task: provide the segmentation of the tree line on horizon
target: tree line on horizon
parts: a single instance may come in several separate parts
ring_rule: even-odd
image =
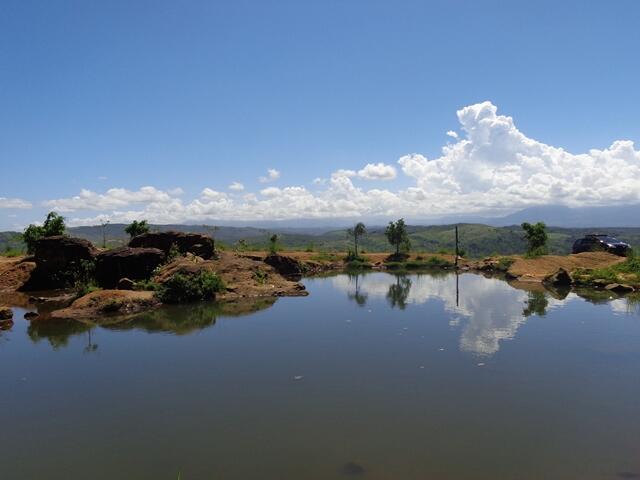
[[[322,234],[280,233],[267,234],[266,241],[251,231],[249,237],[238,238],[244,229],[236,227],[226,234],[225,240],[216,242],[223,248],[239,250],[264,250],[273,251],[285,249],[325,252],[347,251],[350,259],[360,258],[365,251],[374,252],[390,251],[383,245],[392,246],[392,254],[400,259],[415,247],[416,252],[453,253],[453,234],[451,226],[407,226],[403,218],[391,222],[383,229],[377,227],[370,229],[362,222],[358,222],[351,228],[346,230],[346,242],[339,239],[340,230]],[[467,253],[476,258],[496,254],[507,255],[523,253],[532,256],[549,253],[568,254],[573,240],[585,234],[588,229],[567,229],[553,228],[549,230],[542,221],[534,224],[524,223],[517,229],[513,227],[493,227],[471,224],[461,225],[461,255],[465,257]],[[25,251],[33,252],[33,246],[38,239],[47,236],[63,234],[66,230],[63,217],[55,212],[49,212],[42,225],[29,225],[20,236],[8,233],[0,234],[0,252],[20,254]],[[122,230],[130,238],[152,230],[152,226],[145,219],[133,221]],[[628,234],[618,236],[636,246],[640,245],[640,229],[627,228]],[[90,233],[91,227],[79,227],[90,230],[82,236],[99,245],[100,240],[104,240],[102,246],[106,248],[106,239]],[[118,240],[109,239],[111,246],[125,245],[127,241],[117,236]],[[211,233],[216,227],[203,227],[205,233]],[[105,224],[101,228],[104,236]],[[231,244],[229,234],[233,240]]]

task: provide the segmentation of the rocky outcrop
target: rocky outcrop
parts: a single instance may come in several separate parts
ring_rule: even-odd
[[[229,252],[220,252],[217,260],[200,260],[181,257],[160,268],[158,273],[154,277],[154,281],[160,284],[164,283],[175,274],[180,274],[186,276],[196,275],[203,271],[215,272],[223,281],[227,290],[216,295],[217,300],[234,300],[238,298],[290,296],[303,296],[308,294],[304,285],[287,278],[281,274],[273,267],[260,260],[255,260]]]
[[[146,233],[133,238],[129,244],[130,247],[141,248],[156,248],[162,250],[167,256],[174,244],[181,254],[191,253],[204,259],[212,259],[215,255],[214,242],[212,238],[205,235],[172,231],[164,232]]]
[[[544,278],[543,283],[548,285],[555,286],[569,286],[573,284],[573,279],[570,273],[563,268],[559,268],[556,272]]]
[[[124,278],[135,280],[147,279],[151,277],[152,273],[165,260],[165,255],[162,250],[155,248],[140,248],[123,247],[99,253],[96,258],[95,275],[96,280],[99,285],[104,288],[115,288],[120,280]]]
[[[98,251],[90,242],[83,239],[64,236],[44,237],[36,242],[34,255],[35,267],[29,279],[20,289],[29,291],[64,288],[72,286],[79,272],[86,268],[87,262],[92,264]]]
[[[292,277],[301,276],[305,271],[304,265],[297,260],[291,257],[275,254],[267,256],[264,260],[264,262],[272,267],[280,274],[287,277]]]

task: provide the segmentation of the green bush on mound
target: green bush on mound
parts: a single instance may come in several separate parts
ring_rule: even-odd
[[[206,271],[202,271],[195,275],[185,275],[180,273],[176,273],[160,286],[156,293],[157,297],[164,303],[182,303],[201,300],[207,300],[215,298],[215,294],[225,289],[224,283],[220,277],[213,272]]]

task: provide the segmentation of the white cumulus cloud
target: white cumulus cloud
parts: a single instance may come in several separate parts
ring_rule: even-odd
[[[393,166],[382,163],[373,164],[369,163],[365,167],[358,171],[358,176],[365,179],[370,180],[393,180],[396,176],[396,170]]]
[[[273,168],[271,168],[267,170],[267,176],[263,176],[259,177],[259,182],[262,183],[268,183],[276,180],[280,178],[281,174],[281,172]]]
[[[229,190],[236,191],[243,191],[245,188],[243,184],[239,182],[233,182],[228,186]]]
[[[82,189],[79,195],[73,197],[51,200],[44,202],[44,206],[63,212],[68,212],[78,210],[106,210],[119,208],[138,203],[154,203],[170,202],[173,200],[172,195],[168,192],[163,191],[151,186],[145,186],[136,191],[133,191],[121,188],[112,188],[108,190],[103,194],[100,194],[87,189]]]
[[[465,213],[498,214],[533,205],[556,204],[571,206],[590,206],[640,203],[640,153],[629,140],[618,140],[608,147],[575,154],[528,137],[518,129],[511,117],[498,114],[497,107],[488,101],[461,108],[457,113],[461,134],[455,141],[442,147],[441,155],[431,159],[419,153],[406,154],[396,162],[405,177],[402,188],[391,188],[397,175],[395,167],[382,163],[368,164],[359,170],[340,169],[313,182],[313,193],[302,186],[267,187],[259,191],[233,195],[207,187],[194,199],[185,202],[172,191],[165,191],[149,186],[133,191],[113,187],[102,194],[83,189],[78,196],[47,201],[44,205],[62,211],[94,211],[109,215],[112,221],[128,221],[133,218],[144,218],[157,223],[215,220],[275,220],[305,218],[360,217],[396,217],[425,218],[447,214]],[[365,188],[353,183],[359,180],[389,180],[387,188]],[[262,183],[268,183],[280,178],[280,172],[270,168]],[[75,223],[90,223],[94,217],[77,217]]]

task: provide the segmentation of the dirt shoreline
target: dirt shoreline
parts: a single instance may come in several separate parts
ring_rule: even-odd
[[[280,252],[276,263],[268,258],[268,252],[221,252],[216,259],[206,260],[193,256],[181,257],[162,268],[153,278],[160,283],[176,273],[188,274],[206,270],[214,272],[222,278],[227,288],[216,296],[216,302],[231,302],[245,299],[276,298],[282,296],[301,296],[309,294],[298,280],[302,275],[310,277],[321,274],[353,271],[343,259],[345,254],[335,253],[331,254],[311,252]],[[18,292],[27,281],[36,265],[28,257],[0,258],[0,304],[44,311],[38,318],[42,320],[50,318],[84,319],[99,316],[116,316],[129,317],[147,311],[156,309],[162,305],[152,291],[122,290],[97,290],[74,300],[70,295],[45,298]],[[477,260],[459,259],[457,269],[463,272],[475,272],[487,275],[504,275],[513,285],[551,285],[559,283],[557,278],[559,272],[566,272],[569,278],[577,269],[596,269],[605,268],[624,261],[622,257],[600,252],[563,256],[544,256],[536,258],[526,258],[521,256],[493,257]],[[426,270],[454,270],[455,256],[443,254],[412,254],[402,263],[388,264],[386,253],[364,253],[365,264],[359,271],[375,270],[386,271],[419,271],[430,261],[434,264]]]

